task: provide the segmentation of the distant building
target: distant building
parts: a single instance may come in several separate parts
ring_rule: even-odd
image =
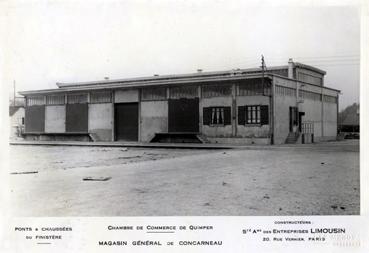
[[[21,138],[24,131],[25,115],[25,110],[24,106],[15,106],[11,105],[13,106],[9,106],[9,112],[10,132],[10,138],[13,139]]]
[[[337,133],[338,100],[340,91],[324,86],[325,72],[317,68],[289,60],[288,65],[272,67],[265,70],[259,68],[212,72],[199,71],[191,74],[159,76],[155,75],[150,77],[71,83],[57,83],[58,89],[25,91],[19,93],[26,97],[25,130],[27,138],[40,140],[71,139],[100,141],[179,142],[196,142],[258,144],[273,144],[320,141],[336,139]]]

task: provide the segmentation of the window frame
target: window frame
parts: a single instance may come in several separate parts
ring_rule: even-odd
[[[90,99],[89,104],[101,104],[112,103],[113,99],[112,96],[113,98],[113,93],[110,91],[94,91],[96,92],[91,92],[89,93]],[[96,96],[103,95],[101,94],[108,95],[107,97],[109,97],[109,98],[108,102],[104,101],[103,102],[99,101],[95,101],[93,100],[97,97],[93,97]]]
[[[210,126],[215,126],[213,127],[220,126],[224,126],[225,120],[224,116],[225,112],[225,107],[221,107],[217,106],[219,107],[210,107],[211,109],[211,113]],[[219,113],[215,123],[214,124],[214,119],[216,116],[218,110],[219,112]],[[220,121],[220,120],[221,118],[221,122],[217,122]],[[220,116],[222,117],[219,117]]]
[[[210,84],[206,85],[202,85],[201,88],[201,97],[205,99],[207,99],[217,97],[231,97],[232,95],[232,84]]]
[[[87,93],[69,93],[71,94],[66,94],[67,98],[67,103],[65,104],[87,104],[89,103],[88,99],[89,100],[88,98],[89,94]],[[74,103],[76,102],[71,103],[70,98],[71,97],[73,96],[86,96],[86,101],[84,102],[80,102]]]
[[[145,102],[154,101],[164,101],[168,100],[168,94],[167,87],[162,87],[158,86],[160,87],[150,87],[142,88],[140,94],[141,101]],[[152,94],[155,94],[152,92],[156,90],[162,90],[163,92],[162,97],[160,98],[154,97]],[[151,92],[151,96],[150,98],[146,98],[145,95],[146,92],[150,93]]]
[[[49,106],[53,106],[64,105],[65,103],[65,99],[66,95],[64,94],[53,94],[51,95],[47,95],[46,98],[46,105]],[[53,101],[53,96],[54,98],[57,97],[62,98],[60,102],[56,103],[54,99]]]
[[[258,126],[260,127],[264,125],[270,125],[270,114],[269,105],[261,104],[252,104],[250,105],[241,105],[237,107],[237,125],[250,127],[251,126]],[[250,122],[249,119],[249,114],[250,116]]]
[[[245,108],[245,125],[261,125],[261,106],[259,105],[246,105]],[[251,116],[251,120],[249,123],[249,116]]]
[[[228,125],[232,125],[232,106],[210,106],[206,107],[203,107],[203,109],[202,122],[203,126],[216,127],[224,127]],[[216,117],[217,110],[219,111],[218,118]],[[216,119],[216,121],[213,120]]]

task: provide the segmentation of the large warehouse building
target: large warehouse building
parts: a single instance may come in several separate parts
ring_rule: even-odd
[[[339,90],[329,88],[324,85],[324,71],[314,67],[291,61],[285,66],[270,67],[266,70],[260,68],[213,72],[199,72],[191,74],[159,76],[155,75],[151,77],[72,83],[57,83],[57,89],[27,91],[19,92],[26,98],[25,119],[25,139],[48,140],[70,140],[144,142],[197,142],[255,144],[305,143],[336,139],[337,131],[338,102]]]

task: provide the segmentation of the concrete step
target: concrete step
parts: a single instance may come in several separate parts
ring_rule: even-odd
[[[296,143],[298,139],[300,134],[298,133],[289,133],[289,134],[286,139],[285,142],[287,144],[294,144]]]
[[[198,133],[181,133],[177,132],[179,133],[156,133],[154,137],[150,142],[151,143],[205,143],[198,137]]]

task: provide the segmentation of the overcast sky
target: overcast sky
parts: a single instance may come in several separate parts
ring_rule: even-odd
[[[289,58],[303,63],[312,65],[327,71],[325,82],[327,86],[341,90],[340,109],[359,100],[360,18],[358,9],[350,6],[338,7],[281,7],[251,6],[239,2],[217,1],[204,1],[200,3],[193,1],[136,1],[83,3],[35,1],[31,3],[15,4],[6,8],[6,16],[2,16],[7,34],[3,38],[3,84],[12,86],[15,79],[17,91],[50,88],[56,88],[56,82],[69,82],[120,78],[195,72],[199,68],[207,71],[254,67],[260,66],[260,55],[264,55],[267,66],[286,64]]]

